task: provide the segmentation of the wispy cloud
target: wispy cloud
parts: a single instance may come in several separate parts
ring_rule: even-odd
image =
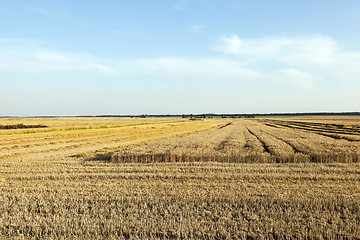
[[[191,28],[192,31],[195,32],[199,33],[204,31],[207,27],[207,25],[201,24],[194,24],[196,25],[192,25]]]
[[[331,38],[326,36],[273,38],[242,39],[234,34],[223,38],[215,49],[221,55],[210,57],[161,57],[141,59],[109,59],[84,53],[69,53],[47,48],[39,41],[33,40],[9,39],[0,39],[0,70],[4,72],[19,72],[32,74],[45,73],[67,73],[89,74],[94,73],[106,76],[111,76],[123,81],[142,79],[151,79],[151,81],[173,81],[177,82],[186,81],[193,81],[206,83],[223,82],[259,82],[266,81],[273,84],[292,86],[307,91],[315,91],[330,83],[356,83],[360,74],[360,52],[350,52],[342,50],[340,44]]]
[[[31,73],[35,74],[38,73],[75,71],[89,71],[108,73],[113,72],[109,66],[106,65],[105,60],[83,53],[67,53],[45,48],[41,46],[41,41],[32,40],[10,39],[0,39],[0,63],[0,67],[1,71]]]
[[[276,58],[285,62],[295,61],[311,60],[312,63],[318,63],[322,64],[331,62],[331,55],[338,50],[338,43],[329,37],[325,36],[295,37],[277,37],[269,38],[247,39],[242,39],[236,35],[222,36],[219,45],[214,50],[227,54],[236,55],[242,55],[256,58],[257,59],[271,58],[272,59]]]
[[[243,39],[235,35],[229,35],[220,37],[220,43],[212,50],[214,50],[239,61],[247,62],[249,67],[257,69],[264,69],[271,65],[271,71],[267,71],[263,70],[262,72],[265,76],[267,72],[273,78],[281,78],[288,79],[288,82],[308,90],[315,88],[318,82],[323,81],[356,81],[356,76],[360,76],[360,52],[354,51],[345,51],[338,42],[330,37],[321,35],[302,37],[270,37],[254,39]]]
[[[178,1],[174,6],[174,9],[177,11],[184,11],[186,9],[185,6],[186,0],[182,0]]]
[[[77,25],[87,25],[84,23],[79,22],[73,18],[69,10],[66,9],[60,2],[50,1],[43,1],[36,4],[28,5],[30,4],[19,4],[18,6],[22,8],[35,13],[41,15],[51,18]]]
[[[230,36],[225,36],[221,38],[221,44],[217,47],[214,49],[217,51],[224,52],[222,53],[229,54],[241,54],[243,49],[243,42],[238,36],[234,35],[228,35]]]
[[[276,76],[281,80],[284,80],[289,81],[294,85],[309,90],[313,90],[314,86],[314,84],[318,81],[322,79],[323,78],[319,76],[315,76],[307,72],[302,71],[297,69],[293,69],[289,68],[291,69],[281,69],[276,72]]]
[[[196,79],[200,81],[210,81],[223,79],[228,79],[242,81],[259,77],[256,70],[244,67],[238,62],[220,58],[205,58],[165,57],[142,59],[106,59],[88,54],[82,53],[68,53],[42,47],[34,41],[15,39],[0,39],[0,42],[7,42],[6,47],[0,47],[0,69],[3,71],[31,73],[33,74],[55,72],[84,71],[116,76],[122,76],[125,74],[130,74],[135,78],[146,75],[156,79],[182,80],[183,79]]]
[[[182,58],[160,58],[156,59],[146,59],[137,61],[137,65],[149,74],[155,74],[166,75],[170,79],[192,79],[213,80],[221,80],[225,81],[230,79],[235,80],[244,81],[258,77],[260,76],[255,70],[243,67],[238,62],[219,58],[204,58],[200,59]]]
[[[15,45],[21,46],[25,45],[27,46],[34,45],[38,45],[42,43],[44,43],[44,41],[41,41],[36,39],[32,39],[14,38],[0,38],[0,46],[6,46],[4,45],[9,44],[9,46],[17,46]]]

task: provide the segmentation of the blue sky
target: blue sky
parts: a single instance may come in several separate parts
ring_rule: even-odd
[[[360,1],[307,1],[274,0],[270,1],[250,0],[246,1],[218,0],[161,0],[157,1],[139,0],[128,1],[116,0],[14,0],[10,1],[0,0],[0,116],[7,116],[130,114],[232,113],[309,112],[335,111],[360,111]]]

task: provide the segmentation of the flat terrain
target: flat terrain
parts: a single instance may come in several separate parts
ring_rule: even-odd
[[[113,155],[112,161],[117,162],[130,162],[197,161],[234,162],[254,162],[281,163],[304,162],[360,162],[360,125],[350,124],[343,124],[330,122],[322,123],[310,121],[296,120],[262,119],[251,120],[235,119],[222,127],[182,137],[155,142],[151,144],[141,145],[125,150]]]
[[[260,238],[273,239],[306,238],[336,238],[359,239],[360,232],[360,117],[299,117],[295,118],[261,119],[209,119],[192,121],[179,118],[84,118],[14,119],[0,118],[0,125],[43,125],[47,128],[0,130],[0,237],[15,239],[105,239],[142,239],[146,238],[199,239],[239,239]]]

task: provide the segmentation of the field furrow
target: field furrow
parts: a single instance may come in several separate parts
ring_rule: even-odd
[[[306,155],[310,160],[314,162],[321,161],[359,161],[360,151],[360,145],[356,142],[346,141],[348,140],[334,138],[320,134],[316,133],[303,131],[299,130],[290,131],[286,129],[282,128],[276,128],[267,125],[263,127],[263,132],[269,134],[285,142],[291,146],[295,151]]]
[[[247,127],[247,131],[257,139],[261,144],[263,148],[264,152],[271,154],[272,154],[272,153],[269,148],[267,144],[259,137],[253,132],[248,128]]]
[[[0,142],[0,159],[8,159],[22,157],[28,155],[36,156],[47,153],[51,153],[56,154],[61,153],[79,151],[82,155],[86,155],[86,151],[93,153],[102,149],[110,148],[121,149],[125,143],[134,142],[144,140],[151,140],[164,137],[173,137],[177,135],[191,134],[197,131],[201,131],[218,126],[220,127],[224,125],[218,121],[203,123],[198,121],[186,122],[182,121],[166,122],[158,123],[158,122],[142,124],[132,124],[134,125],[118,128],[102,128],[82,130],[75,128],[71,131],[68,130],[64,131],[41,133],[32,134],[29,138],[29,134],[21,135],[19,134],[6,136],[5,140]]]
[[[180,138],[169,141],[167,140],[144,146],[139,146],[125,150],[113,155],[112,160],[116,162],[138,162],[191,161],[247,162],[257,161],[260,162],[331,162],[335,161],[344,162],[355,162],[359,161],[360,155],[360,145],[343,139],[334,139],[311,132],[297,129],[274,128],[261,122],[250,120],[234,120],[229,126],[210,132],[195,134],[188,138]]]
[[[336,139],[342,139],[350,141],[360,141],[360,126],[356,125],[352,125],[346,126],[338,124],[327,124],[313,123],[303,122],[291,121],[275,120],[271,120],[265,119],[267,120],[262,120],[266,125],[274,127],[279,127],[302,130],[311,132],[316,133],[320,135],[327,136]]]

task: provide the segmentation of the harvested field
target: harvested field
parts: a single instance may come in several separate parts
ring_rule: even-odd
[[[179,138],[161,141],[150,144],[133,147],[117,153],[112,156],[112,162],[175,162],[198,161],[233,162],[265,162],[269,163],[316,162],[360,162],[360,134],[359,125],[352,125],[348,126],[336,124],[311,123],[296,121],[272,120],[266,120],[233,120],[232,123],[223,127]]]
[[[240,239],[358,239],[360,235],[360,183],[359,142],[322,135],[318,132],[287,126],[297,126],[295,122],[314,122],[308,119],[210,119],[193,121],[177,118],[145,119],[87,118],[56,118],[52,119],[0,119],[0,124],[6,125],[22,123],[31,125],[42,124],[49,128],[0,130],[0,239]],[[342,123],[341,120],[316,119],[315,123],[353,125],[350,132],[344,126],[341,133],[329,133],[356,139],[356,121]],[[313,128],[325,128],[315,124]],[[287,121],[279,123],[272,120]]]
[[[181,119],[140,119],[82,118],[56,118],[52,119],[28,119],[28,121],[37,121],[50,127],[43,129],[29,129],[6,130],[0,131],[0,159],[11,159],[15,157],[19,157],[32,160],[56,154],[58,156],[70,156],[95,157],[102,154],[111,153],[117,150],[123,149],[129,145],[164,138],[169,138],[189,134],[198,131],[203,131],[212,128],[220,127],[227,122],[211,121],[185,121]],[[5,122],[14,121],[24,121],[24,119],[1,119]]]

